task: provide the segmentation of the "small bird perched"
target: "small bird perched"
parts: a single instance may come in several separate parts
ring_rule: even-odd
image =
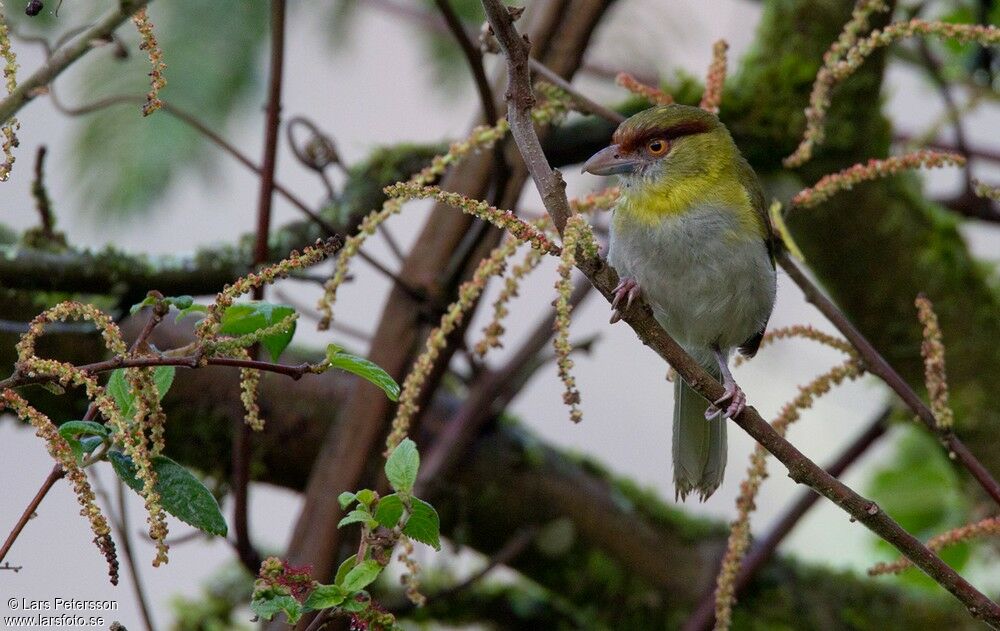
[[[758,178],[733,141],[726,127],[713,114],[695,107],[674,104],[646,109],[623,122],[613,135],[613,144],[589,158],[582,170],[597,175],[619,175],[622,189],[611,222],[608,258],[622,278],[614,293],[612,323],[616,322],[641,293],[651,307],[658,322],[700,365],[725,385],[725,396],[711,404],[678,377],[674,379],[673,450],[675,490],[682,500],[693,490],[705,501],[722,482],[727,455],[726,418],[736,417],[744,408],[747,400],[728,369],[728,359],[735,348],[750,357],[757,351],[775,302],[776,276],[773,254],[774,242]]]

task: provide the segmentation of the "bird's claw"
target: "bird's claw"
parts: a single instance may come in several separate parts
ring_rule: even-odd
[[[616,287],[613,291],[614,297],[611,305],[613,310],[610,323],[613,324],[621,320],[623,312],[631,307],[635,301],[641,294],[641,290],[637,281],[631,278],[622,278]],[[625,301],[624,308],[620,307],[623,300]]]
[[[711,420],[721,414],[726,418],[734,418],[744,411],[746,407],[746,395],[734,381],[726,384],[725,394],[708,407],[705,413],[706,419]],[[729,401],[729,405],[723,411],[720,406]]]

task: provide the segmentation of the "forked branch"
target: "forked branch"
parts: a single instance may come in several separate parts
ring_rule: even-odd
[[[776,432],[751,406],[733,420],[787,467],[791,478],[797,482],[806,484],[825,496],[897,549],[962,602],[973,616],[983,620],[994,628],[1000,628],[1000,607],[971,585],[918,540],[902,528],[873,502],[863,497],[827,473]],[[488,19],[506,58],[509,81],[507,93],[508,115],[512,134],[557,229],[562,232],[571,213],[562,179],[549,165],[531,122],[530,110],[533,103],[528,63],[528,42],[517,33],[508,9],[498,0],[482,0]],[[636,332],[641,340],[667,361],[688,384],[708,400],[716,400],[724,394],[724,388],[693,360],[657,323],[648,306],[643,303],[626,311],[624,319]],[[609,301],[617,279],[617,273],[600,258],[580,256],[578,266]]]

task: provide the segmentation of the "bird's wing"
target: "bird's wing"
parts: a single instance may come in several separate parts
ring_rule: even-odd
[[[752,207],[755,214],[763,231],[763,236],[773,267],[775,264],[775,248],[776,244],[774,232],[768,216],[766,198],[756,173],[746,160],[741,155],[737,167],[740,172],[740,180],[746,184]]]

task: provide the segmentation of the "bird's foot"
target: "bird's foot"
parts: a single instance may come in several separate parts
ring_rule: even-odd
[[[619,283],[613,291],[614,297],[611,305],[613,310],[610,323],[614,324],[620,320],[624,311],[630,308],[634,302],[641,294],[641,290],[637,281],[631,278],[622,278]],[[623,300],[625,304],[622,305]]]
[[[725,384],[725,394],[719,399],[709,406],[705,413],[706,419],[710,420],[721,414],[725,418],[734,418],[740,414],[746,407],[746,395],[738,385],[733,380],[726,380]],[[728,402],[728,406],[723,410],[720,406]]]

